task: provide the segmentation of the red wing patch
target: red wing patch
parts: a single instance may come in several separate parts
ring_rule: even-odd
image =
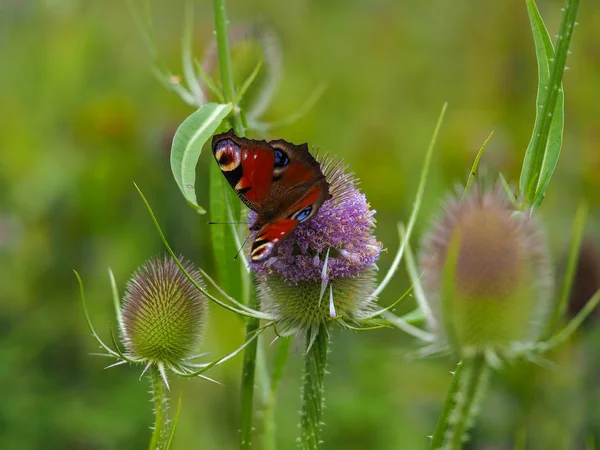
[[[271,186],[274,161],[273,149],[264,141],[255,141],[237,137],[233,132],[229,132],[214,136],[212,144],[213,154],[221,171],[238,196],[251,210],[258,212],[268,196]]]
[[[274,255],[277,247],[280,242],[290,235],[291,232],[295,229],[298,224],[298,220],[292,219],[279,219],[262,227],[258,232],[257,236],[252,245],[251,252],[251,258],[253,262],[258,262],[263,261]]]
[[[238,192],[237,184],[234,188],[239,196],[243,195],[251,202],[260,205],[268,198],[269,191],[271,186],[274,162],[274,156],[272,150],[268,149],[256,148],[249,147],[242,150],[242,159],[241,163],[242,169],[242,176],[239,182],[241,188]]]

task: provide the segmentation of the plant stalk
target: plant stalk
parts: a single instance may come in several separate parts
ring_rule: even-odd
[[[169,437],[168,416],[168,397],[166,387],[162,378],[158,366],[153,363],[149,370],[150,380],[151,384],[152,398],[154,406],[155,422],[149,450],[159,450],[166,449]]]
[[[446,441],[446,448],[449,450],[460,450],[467,439],[467,434],[476,417],[478,403],[481,399],[486,379],[487,379],[488,366],[484,354],[480,354],[464,361],[464,367],[459,376],[459,389],[455,394],[454,409],[451,413],[450,420],[452,427]]]
[[[276,425],[275,416],[276,396],[277,390],[286,368],[292,342],[291,336],[279,339],[274,361],[274,367],[271,379],[270,389],[267,396],[264,409],[264,425],[263,448],[266,450],[277,450],[276,437]]]
[[[228,23],[226,11],[225,0],[213,0],[214,17],[219,65],[223,92],[225,101],[229,103],[233,103],[235,98],[235,88],[230,53],[229,42]],[[245,136],[245,129],[243,124],[238,106],[234,104],[232,121],[235,134],[241,137]]]
[[[329,337],[326,325],[321,325],[319,329],[317,337],[310,346],[311,336],[307,336],[307,352],[305,356],[305,362],[301,414],[301,426],[300,445],[303,450],[317,450],[321,441],[320,432],[324,399],[324,387],[323,383],[327,360],[328,345]]]
[[[459,389],[460,382],[462,371],[465,363],[461,360],[458,364],[453,374],[452,382],[445,399],[444,407],[440,416],[434,433],[431,441],[430,450],[437,450],[442,448],[447,431],[450,425],[450,417],[452,412],[456,406],[456,396]]]
[[[244,355],[241,389],[241,413],[240,436],[240,450],[250,449],[252,445],[254,386],[255,382],[256,360],[258,340],[254,339],[246,348]],[[225,0],[213,0],[215,27],[219,65],[224,101],[233,103],[235,96],[235,88],[230,53],[229,42],[228,23],[226,11]],[[233,105],[232,125],[236,135],[241,137],[245,136],[245,128],[237,105]],[[246,339],[250,338],[258,328],[261,320],[254,318],[248,318],[246,325]],[[248,285],[244,285],[243,295],[247,300],[245,304],[254,309],[258,308],[257,299],[249,293]]]
[[[254,389],[256,368],[257,340],[257,338],[247,346],[244,355],[241,389],[241,414],[240,437],[240,449],[246,450],[252,448],[253,414]],[[259,319],[249,318],[247,322],[247,330],[254,330],[258,328]]]

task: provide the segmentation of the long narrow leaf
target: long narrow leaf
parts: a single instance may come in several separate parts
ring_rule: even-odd
[[[578,209],[574,220],[570,247],[567,261],[559,294],[559,298],[549,324],[548,329],[548,334],[554,331],[559,324],[567,308],[577,267],[587,214],[587,207],[583,202]]]
[[[156,229],[167,251],[171,256],[182,272],[191,283],[210,300],[216,303],[220,306],[232,312],[234,312],[243,316],[252,317],[256,319],[261,319],[272,320],[272,316],[257,311],[251,313],[238,309],[227,304],[212,295],[189,274],[169,244],[148,201],[138,186],[134,182],[134,185],[146,207],[150,215]]]
[[[493,134],[493,130],[486,139],[480,148],[477,154],[471,169],[469,173],[466,185],[461,197],[461,201],[464,199],[476,177],[480,161],[480,160],[487,145]]]
[[[170,425],[169,435],[167,444],[166,449],[167,450],[171,449],[175,434],[179,420],[181,409],[182,401],[182,397],[180,394],[178,401],[176,413],[174,418],[171,424]]]
[[[427,179],[433,150],[444,118],[448,103],[444,103],[437,122],[427,150],[425,156],[423,166],[421,172],[416,196],[406,230],[405,238],[400,240],[400,245],[390,268],[382,281],[373,293],[369,297],[369,299],[376,298],[385,288],[391,280],[397,269],[404,253],[404,250],[410,237],[420,209]]]
[[[182,68],[185,81],[196,102],[197,107],[201,105],[205,102],[204,94],[195,73],[192,43],[193,36],[194,10],[193,3],[188,0],[186,4],[184,22],[184,28],[182,40]]]
[[[564,117],[564,94],[561,84],[570,42],[575,23],[579,0],[567,0],[557,42],[557,50],[555,54],[550,37],[537,8],[534,0],[527,0],[527,7],[534,40],[538,65],[538,90],[536,104],[536,118],[531,139],[528,146],[523,165],[520,181],[520,190],[529,206],[537,207],[542,202],[544,194],[558,161],[562,144]]]
[[[104,343],[96,332],[92,324],[87,307],[83,282],[79,274],[75,269],[73,271],[76,277],[79,285],[80,295],[82,306],[84,313],[86,322],[91,335],[95,338],[99,345],[113,357],[119,357],[118,353],[113,350]]]

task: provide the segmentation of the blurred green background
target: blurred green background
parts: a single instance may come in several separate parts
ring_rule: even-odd
[[[138,380],[140,368],[124,366],[105,371],[106,360],[88,355],[97,349],[85,326],[72,267],[81,271],[92,316],[103,337],[108,338],[108,324],[114,322],[107,269],[110,265],[121,289],[138,264],[164,250],[132,182],[138,183],[151,202],[174,248],[213,274],[214,266],[206,218],[197,216],[186,204],[172,177],[168,162],[171,134],[192,109],[154,79],[150,59],[124,1],[96,2],[81,0],[0,0],[0,448],[4,450],[45,449],[139,449],[147,446],[152,415],[146,380]],[[283,54],[283,72],[274,100],[263,117],[273,121],[293,113],[319,84],[326,83],[326,93],[306,117],[271,134],[297,143],[306,141],[346,160],[361,180],[361,186],[378,214],[377,236],[389,250],[379,261],[381,271],[388,269],[397,245],[396,221],[408,219],[425,150],[443,101],[450,103],[434,159],[416,235],[420,236],[447,191],[464,181],[478,148],[492,129],[495,133],[482,160],[489,179],[501,170],[515,183],[534,119],[537,71],[524,0],[485,2],[438,0],[423,2],[336,0],[325,1],[229,0],[228,9],[232,24],[261,23],[278,34]],[[433,431],[456,360],[408,360],[406,355],[416,344],[397,330],[364,333],[334,332],[330,359],[323,449],[423,449]],[[600,333],[592,320],[571,343],[549,357],[558,364],[548,369],[526,363],[495,373],[469,448],[494,449],[513,448],[515,435],[525,439],[531,449],[578,449],[593,430],[600,445]],[[567,247],[572,217],[580,199],[587,199],[591,212],[587,228],[592,261],[600,234],[600,84],[600,2],[582,1],[565,79],[566,127],[562,158],[541,210],[555,259],[559,264]],[[198,380],[173,383],[173,397],[184,396],[175,449],[234,449],[238,443],[240,358],[210,372],[224,387]],[[296,345],[281,387],[278,405],[278,440],[282,449],[295,448],[300,400],[301,345]],[[150,1],[159,52],[174,72],[178,73],[184,2]],[[243,341],[243,325],[238,318],[212,306],[206,348],[214,358],[236,348]],[[197,0],[194,45],[199,58],[213,33],[211,2]],[[540,0],[538,5],[552,35],[559,29],[561,1]],[[207,206],[209,154],[203,154],[198,171],[198,201]],[[401,272],[380,299],[383,305],[391,303],[408,284]],[[256,446],[260,448],[260,398],[258,402]]]

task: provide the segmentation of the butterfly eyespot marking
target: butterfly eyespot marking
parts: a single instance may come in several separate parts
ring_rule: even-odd
[[[274,153],[275,159],[274,166],[277,167],[283,167],[288,165],[290,161],[288,155],[283,151],[279,149],[274,149]]]
[[[301,222],[307,219],[311,214],[312,210],[312,206],[308,206],[297,213],[292,217],[297,220],[299,221],[297,222]]]
[[[272,179],[273,181],[277,181],[282,177],[285,172],[286,168],[290,161],[288,155],[283,151],[279,149],[274,149],[274,163]]]
[[[270,256],[275,245],[275,243],[268,241],[255,241],[252,247],[251,254],[251,258],[253,262],[259,262],[266,259]]]
[[[234,170],[241,164],[241,150],[239,146],[230,139],[225,139],[217,143],[215,151],[215,157],[221,170],[225,172],[229,172]]]

